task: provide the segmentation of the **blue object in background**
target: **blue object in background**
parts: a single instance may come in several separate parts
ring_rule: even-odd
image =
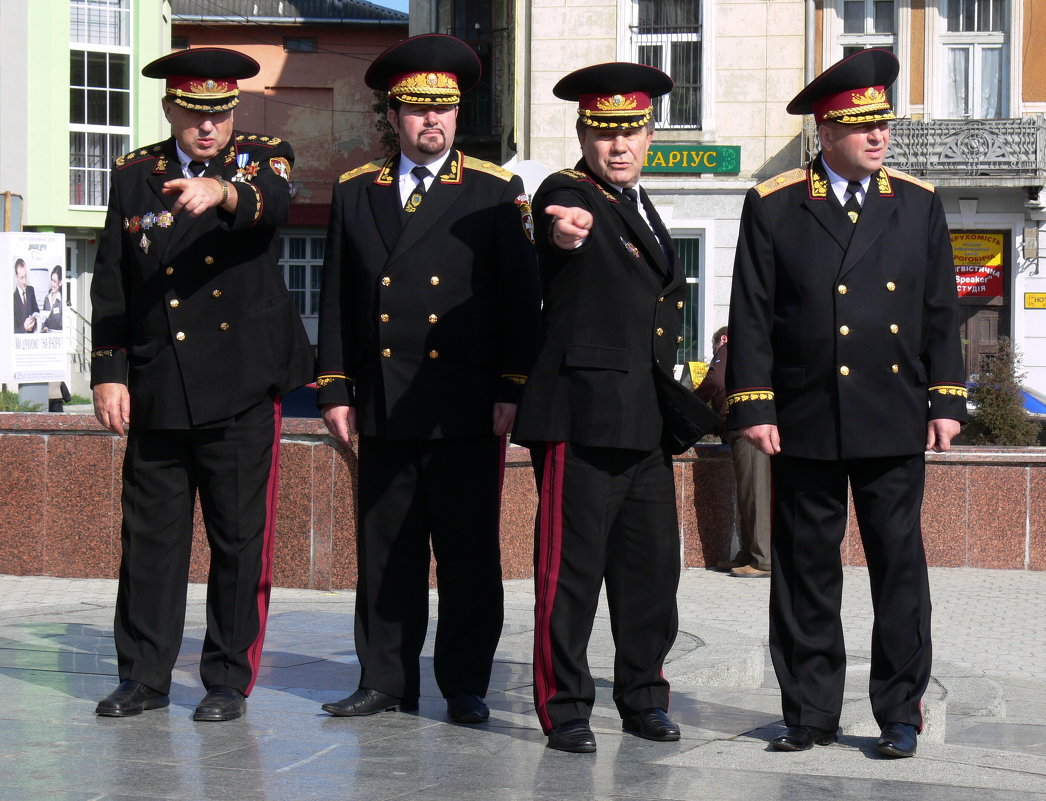
[[[317,389],[315,383],[310,383],[283,396],[282,411],[283,417],[306,418],[320,418],[321,412],[317,405]]]
[[[1025,386],[1022,389],[1025,410],[1033,414],[1046,415],[1046,395],[1031,389]]]
[[[1024,385],[1021,391],[1024,409],[1030,414],[1034,415],[1038,415],[1046,417],[1046,395]],[[977,382],[971,381],[966,383],[968,390],[972,390],[977,386]]]

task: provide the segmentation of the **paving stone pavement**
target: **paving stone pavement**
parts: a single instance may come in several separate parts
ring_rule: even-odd
[[[488,700],[493,711],[489,723],[471,727],[451,724],[431,677],[431,633],[423,659],[423,696],[418,713],[388,713],[362,719],[330,719],[318,706],[354,690],[359,674],[351,639],[353,593],[274,589],[263,668],[244,719],[226,723],[192,723],[191,712],[202,693],[196,669],[204,623],[203,587],[190,587],[186,630],[169,707],[126,719],[97,718],[93,707],[115,684],[112,620],[114,581],[0,576],[0,801],[211,801],[412,800],[441,801],[594,800],[631,801],[844,799],[966,799],[1046,801],[1046,573],[964,569],[931,569],[935,661],[927,703],[927,728],[915,759],[889,760],[877,756],[865,690],[871,615],[866,571],[846,568],[844,627],[850,656],[843,732],[838,744],[798,754],[774,753],[767,744],[782,726],[776,685],[766,652],[768,582],[699,570],[685,571],[679,584],[680,634],[664,671],[673,684],[672,716],[683,726],[680,743],[652,743],[622,733],[610,696],[613,649],[605,605],[600,607],[589,653],[599,692],[593,722],[600,750],[592,756],[548,751],[533,712],[530,662],[533,598],[530,581],[506,582],[506,620]]]

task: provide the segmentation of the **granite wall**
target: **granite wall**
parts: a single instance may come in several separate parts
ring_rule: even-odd
[[[0,413],[0,471],[17,478],[0,497],[0,574],[115,578],[120,557],[120,468],[125,442],[105,431],[90,416]],[[923,522],[927,556],[931,565],[1046,570],[1046,449],[958,448],[948,453],[929,455]],[[281,479],[274,561],[274,585],[320,589],[353,588],[356,576],[354,491],[357,463],[353,450],[335,448],[319,420],[285,419],[281,448]],[[684,565],[701,568],[731,556],[735,513],[729,454],[722,445],[701,446],[674,461]],[[513,447],[508,451],[502,518],[502,552],[505,578],[522,578],[531,575],[532,528],[536,497],[528,450]],[[208,555],[198,510],[191,580],[205,581]],[[842,550],[844,564],[864,564],[857,526],[852,518]]]

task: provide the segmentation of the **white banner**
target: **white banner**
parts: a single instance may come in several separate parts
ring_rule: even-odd
[[[65,235],[46,233],[0,232],[0,275],[8,275],[9,289],[0,291],[0,320],[7,320],[0,327],[0,380],[9,384],[67,381],[71,338],[68,331],[72,324],[64,299],[66,268]],[[0,290],[5,285],[0,279]]]

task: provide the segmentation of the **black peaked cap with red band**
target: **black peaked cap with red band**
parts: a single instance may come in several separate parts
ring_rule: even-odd
[[[453,105],[460,102],[460,95],[476,86],[482,74],[482,66],[476,53],[465,41],[452,36],[437,34],[423,34],[398,42],[387,49],[376,58],[364,76],[364,83],[372,89],[388,92],[389,96],[402,102],[421,105]]]
[[[872,48],[859,51],[841,60],[824,71],[795,96],[786,108],[787,113],[797,115],[814,114],[817,123],[829,121],[845,124],[859,124],[896,119],[885,92],[896,80],[899,70],[899,62],[893,54],[883,49]]]
[[[166,96],[174,103],[189,110],[207,113],[217,113],[232,109],[240,102],[237,80],[252,77],[260,71],[260,65],[254,59],[236,51],[223,48],[204,47],[177,51],[152,61],[141,70],[144,77],[166,79]]]
[[[666,73],[653,67],[629,62],[610,62],[581,68],[562,78],[553,88],[553,94],[560,99],[577,101],[579,117],[585,125],[596,128],[641,128],[650,120],[653,110],[652,100],[671,91],[675,83]]]

